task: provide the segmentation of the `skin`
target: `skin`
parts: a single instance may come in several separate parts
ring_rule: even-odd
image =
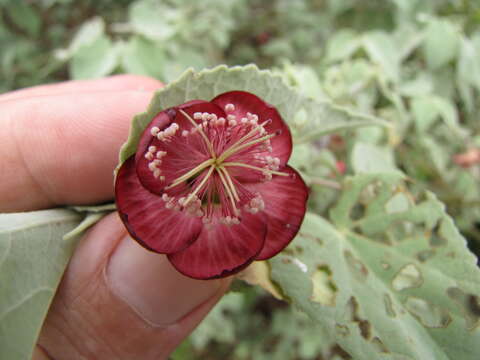
[[[106,217],[88,231],[76,249],[60,285],[42,329],[33,359],[103,359],[165,359],[205,316],[228,288],[230,280],[199,281],[186,278],[177,273],[161,255],[149,253],[128,238],[124,227],[116,213]],[[41,86],[0,95],[0,122],[2,131],[0,137],[0,212],[30,211],[71,204],[93,204],[113,199],[113,170],[117,164],[119,148],[127,137],[132,115],[144,111],[154,91],[163,85],[150,78],[135,76],[118,76],[93,81],[80,81]],[[134,271],[122,271],[123,268],[143,266],[146,270],[137,277]]]

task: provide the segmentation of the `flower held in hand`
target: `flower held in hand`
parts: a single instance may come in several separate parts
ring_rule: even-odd
[[[275,108],[249,92],[233,91],[219,95],[211,101],[195,100],[163,111],[156,115],[142,134],[136,153],[123,163],[117,174],[115,188],[117,208],[122,219],[132,237],[149,250],[167,255],[169,260],[178,271],[192,278],[205,279],[228,276],[243,269],[254,260],[265,260],[280,252],[295,236],[304,218],[308,189],[298,173],[286,164],[292,152],[292,139],[288,128]]]

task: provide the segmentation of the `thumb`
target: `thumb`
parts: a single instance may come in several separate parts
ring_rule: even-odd
[[[229,279],[203,281],[187,278],[176,271],[170,264],[165,256],[149,252],[128,237],[124,227],[116,214],[111,214],[100,221],[82,240],[72,258],[50,309],[39,338],[39,345],[50,358],[55,360],[98,359],[166,359],[175,348],[197,325],[220,298],[229,286]]]

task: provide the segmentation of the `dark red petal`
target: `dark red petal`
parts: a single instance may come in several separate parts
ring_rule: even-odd
[[[306,204],[308,197],[308,189],[300,175],[288,165],[280,171],[291,174],[291,177],[275,176],[271,181],[260,184],[246,186],[251,192],[258,192],[262,195],[265,206],[264,212],[268,215],[268,232],[264,247],[255,260],[264,260],[272,257],[285,248],[296,235],[302,223],[306,210]]]
[[[162,113],[167,114],[170,120],[168,125],[174,122],[179,125],[179,129],[175,135],[171,137],[171,141],[167,142],[161,141],[151,135],[151,130],[152,126],[149,125],[142,135],[142,147],[138,147],[136,158],[136,170],[140,181],[145,188],[154,193],[160,195],[164,193],[164,187],[172,182],[177,178],[191,170],[204,161],[211,157],[202,138],[199,133],[189,136],[188,139],[182,136],[182,131],[191,129],[193,126],[189,120],[177,110],[181,109],[192,117],[195,112],[204,112],[215,113],[219,117],[224,116],[224,112],[217,106],[209,102],[199,100],[195,100],[177,107],[166,110]],[[166,151],[167,155],[162,158],[162,163],[160,167],[162,171],[162,176],[165,176],[165,181],[161,181],[153,176],[153,174],[148,165],[150,161],[144,157],[150,145],[155,146],[158,151]]]
[[[167,256],[177,270],[187,276],[198,279],[207,279],[225,277],[241,270],[251,263],[255,257],[263,247],[267,230],[266,221],[266,216],[262,214],[256,214],[254,215],[246,213],[242,218],[241,223],[237,225],[230,225],[230,226],[219,224],[214,225],[210,228],[204,227],[198,239],[189,247],[179,252]]]
[[[235,110],[230,113],[239,118],[246,117],[247,112],[258,115],[260,124],[261,123],[271,118],[272,122],[264,128],[270,133],[280,132],[279,135],[271,139],[273,151],[270,155],[279,158],[282,165],[286,164],[292,152],[292,140],[289,128],[283,120],[275,107],[267,103],[252,93],[241,91],[232,91],[221,94],[214,98],[211,102],[216,104],[224,110],[226,105],[231,103],[235,106]]]
[[[188,216],[182,212],[166,209],[162,198],[146,190],[140,183],[136,175],[134,157],[133,155],[124,162],[117,174],[115,186],[116,205],[121,218],[131,236],[147,249],[160,253],[166,254],[179,251],[183,249],[196,240],[202,229],[202,223],[200,218]]]

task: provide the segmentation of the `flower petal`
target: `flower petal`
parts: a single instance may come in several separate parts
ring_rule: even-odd
[[[263,198],[265,208],[264,212],[268,215],[268,231],[264,247],[254,260],[264,260],[272,257],[285,248],[296,235],[302,223],[306,210],[306,204],[308,197],[308,189],[300,175],[288,165],[280,171],[291,174],[291,177],[278,176],[274,176],[272,180],[261,184],[251,185],[246,186],[250,191],[260,193]]]
[[[273,120],[265,128],[268,133],[272,134],[279,130],[280,134],[271,139],[273,153],[265,154],[280,158],[281,166],[287,163],[292,151],[292,140],[289,128],[283,120],[275,107],[267,103],[255,95],[251,93],[243,91],[232,91],[221,94],[214,98],[211,102],[216,104],[224,110],[227,104],[233,104],[236,110],[227,113],[235,115],[239,119],[247,116],[247,112],[258,115],[259,119],[258,122],[261,123],[269,119]]]
[[[169,260],[177,270],[187,276],[198,279],[207,279],[223,277],[233,274],[241,270],[253,261],[255,257],[263,247],[267,229],[266,222],[266,218],[264,214],[256,214],[254,215],[246,213],[242,218],[241,223],[237,225],[224,225],[219,223],[209,226],[205,226],[197,240],[189,247],[179,252],[168,255]]]
[[[128,231],[133,238],[147,249],[164,254],[180,251],[196,240],[202,229],[202,223],[200,218],[187,215],[183,212],[166,209],[165,204],[161,197],[151,193],[141,185],[136,175],[134,155],[123,163],[117,174],[115,185],[115,195],[118,212]]]
[[[207,145],[198,131],[194,134],[186,136],[181,135],[183,131],[191,131],[193,127],[192,123],[178,110],[182,110],[192,118],[196,112],[202,112],[215,113],[219,117],[224,116],[223,111],[217,106],[209,102],[199,100],[195,100],[175,108],[165,110],[163,113],[167,114],[170,119],[169,126],[175,122],[178,126],[178,130],[167,141],[163,141],[152,135],[152,126],[147,127],[142,136],[142,147],[139,147],[136,157],[136,168],[137,174],[142,185],[150,191],[159,195],[163,194],[165,187],[170,184],[176,179],[191,170],[210,157]],[[150,147],[155,147],[155,153],[161,151],[167,154],[158,159],[161,163],[158,167],[162,172],[155,178],[154,171],[149,165],[155,158],[147,158],[145,157]],[[144,137],[149,141],[143,142]],[[166,129],[165,126],[160,130]]]

